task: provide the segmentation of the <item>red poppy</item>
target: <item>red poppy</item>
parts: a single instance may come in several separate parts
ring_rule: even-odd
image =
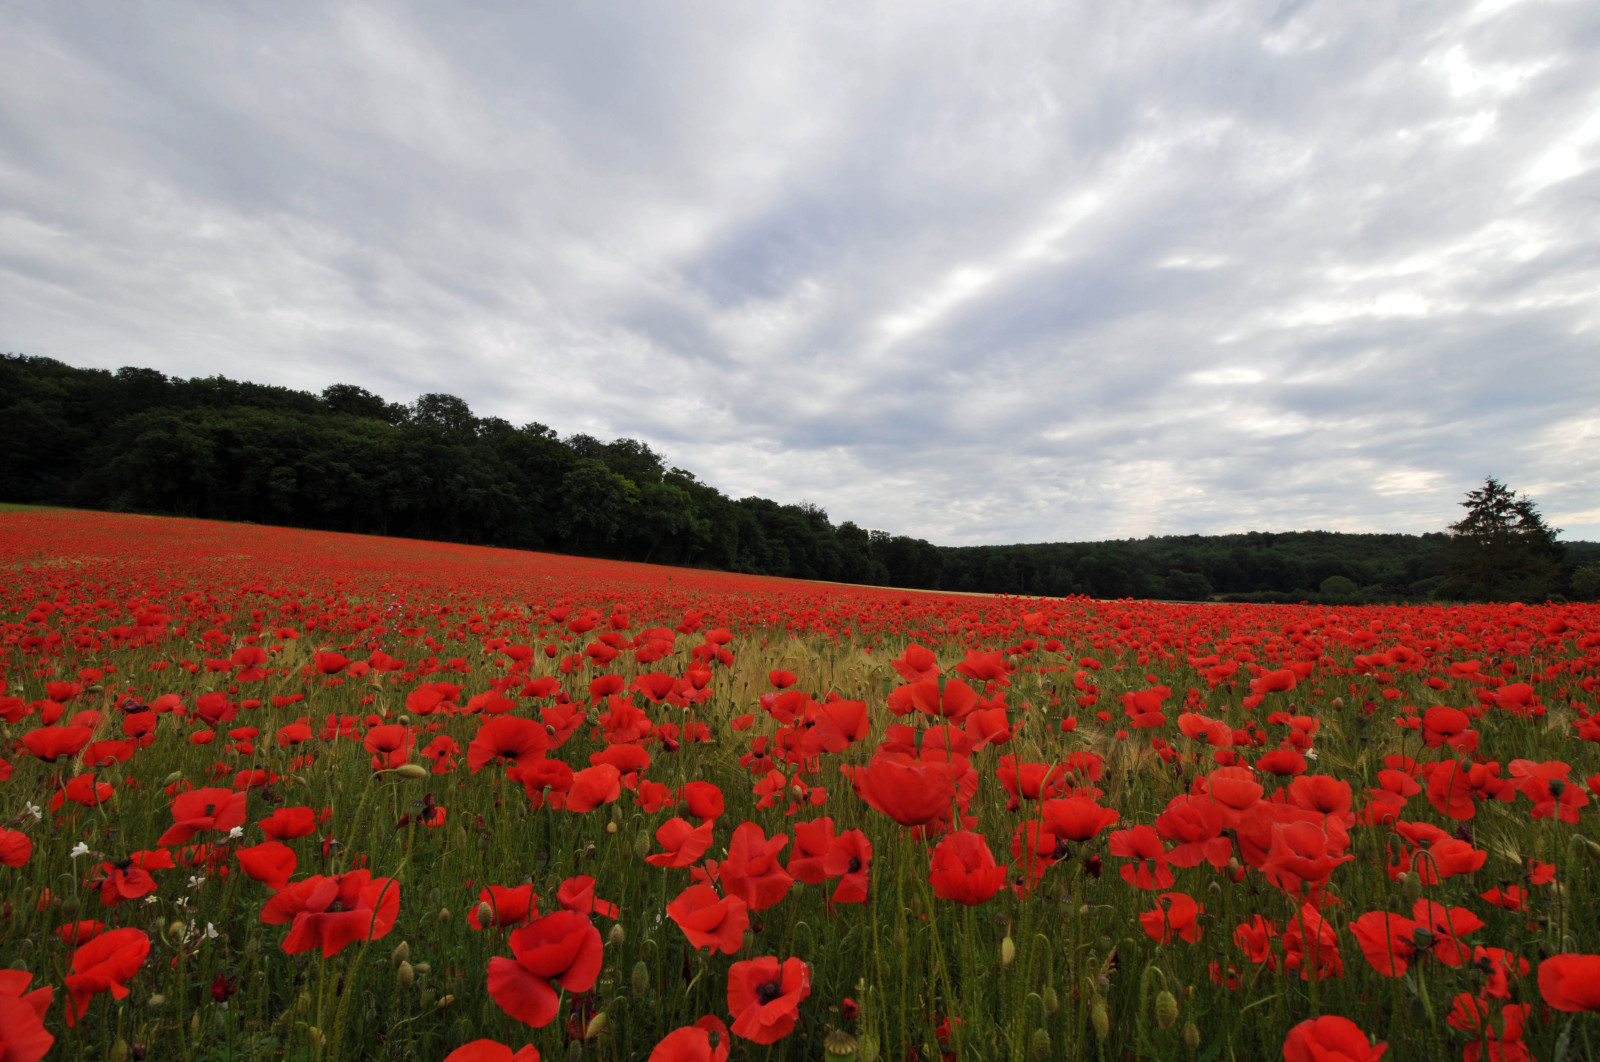
[[[259,917],[264,924],[293,924],[283,946],[285,953],[295,954],[321,947],[324,958],[330,957],[354,941],[380,939],[392,929],[400,908],[400,884],[388,878],[373,878],[368,870],[357,870],[334,876],[315,876],[287,885],[268,900]]]
[[[1041,806],[1041,811],[1050,831],[1057,836],[1080,843],[1090,840],[1108,826],[1116,823],[1121,818],[1117,811],[1103,807],[1088,797],[1075,796],[1058,799],[1045,800]]]
[[[310,807],[280,807],[269,816],[257,823],[269,840],[285,841],[308,835],[315,831],[318,816]]]
[[[836,903],[864,903],[868,894],[868,878],[872,855],[872,847],[866,835],[859,829],[852,829],[833,838],[823,861],[823,868],[829,877],[838,877],[840,881],[830,899]]]
[[[696,828],[681,818],[675,817],[665,821],[656,831],[655,836],[663,848],[664,852],[646,855],[644,860],[652,865],[664,867],[687,867],[699,860],[709,848],[713,839],[713,822],[709,819]]]
[[[700,781],[692,781],[679,788],[676,792],[676,798],[685,804],[689,814],[702,820],[714,820],[724,813],[724,799],[720,788],[710,782]]]
[[[726,1025],[716,1016],[705,1016],[694,1025],[675,1029],[661,1040],[652,1051],[647,1062],[726,1062],[729,1051],[730,1039]]]
[[[1137,861],[1120,867],[1120,874],[1127,883],[1141,889],[1152,890],[1167,888],[1173,884],[1174,878],[1166,858],[1166,852],[1159,835],[1153,827],[1140,825],[1126,830],[1113,831],[1109,837],[1109,850],[1112,855],[1133,858]]]
[[[16,830],[0,828],[0,864],[13,867],[21,867],[29,861],[33,850],[33,843],[26,833]]]
[[[980,904],[990,900],[1004,883],[1007,867],[998,865],[983,835],[968,831],[955,831],[944,838],[933,848],[929,877],[935,896],[968,905]]]
[[[795,822],[794,827],[795,843],[786,866],[787,873],[796,880],[809,885],[821,884],[830,877],[822,864],[834,837],[834,821],[827,816],[808,822]]]
[[[293,850],[279,841],[268,841],[251,847],[237,849],[235,853],[245,874],[253,880],[260,882],[275,891],[282,889],[288,882],[297,865],[297,857]]]
[[[1553,956],[1541,962],[1538,971],[1539,990],[1545,1003],[1558,1010],[1570,1012],[1595,1011],[1600,1009],[1600,955],[1566,953]]]
[[[486,904],[490,909],[488,916],[492,925],[504,927],[526,924],[538,914],[537,907],[538,894],[534,893],[532,883],[512,887],[492,885],[480,891],[479,902],[468,915],[469,926],[476,930],[484,929],[482,909]]]
[[[24,735],[22,741],[27,750],[38,759],[50,762],[74,756],[88,744],[93,732],[88,726],[46,726],[31,731]]]
[[[714,888],[702,884],[695,884],[688,887],[666,906],[668,914],[684,933],[692,947],[714,949],[730,955],[735,953],[743,946],[743,934],[749,925],[748,906],[739,896],[719,897]]]
[[[957,790],[946,765],[913,762],[907,759],[876,757],[867,767],[850,769],[849,775],[856,793],[872,807],[904,826],[917,826],[947,819]]]
[[[487,987],[495,1002],[511,1017],[538,1028],[549,1024],[557,1015],[560,1000],[552,981],[570,992],[581,993],[591,989],[602,967],[603,946],[600,934],[587,917],[564,909],[541,917],[513,931],[509,940],[515,959],[494,956],[489,962]]]
[[[467,762],[472,773],[476,773],[491,762],[502,759],[520,765],[542,758],[548,746],[548,736],[542,724],[531,719],[506,715],[494,715],[483,722],[467,749]]]
[[[571,787],[567,792],[565,804],[568,811],[584,812],[602,804],[615,801],[621,795],[621,772],[612,764],[600,764],[573,773]],[[526,772],[522,777],[526,785]]]
[[[200,788],[181,793],[174,798],[172,811],[175,823],[162,834],[157,843],[162,847],[186,844],[201,830],[216,830],[225,832],[246,822],[247,792],[220,788]]]
[[[619,913],[616,905],[608,901],[595,898],[595,879],[587,875],[578,875],[563,882],[558,888],[556,900],[559,906],[564,909],[585,915],[597,914],[615,920]]]
[[[1169,863],[1181,867],[1193,867],[1204,861],[1219,869],[1226,865],[1233,852],[1233,841],[1221,835],[1224,819],[1220,805],[1208,796],[1181,794],[1173,798],[1155,821],[1155,828],[1164,840],[1178,843],[1166,854]]]
[[[415,742],[415,737],[410,728],[403,724],[386,724],[370,727],[363,739],[363,749],[374,754],[371,763],[373,770],[387,770],[401,766],[409,761],[409,754]]]
[[[445,1057],[444,1062],[540,1062],[540,1053],[536,1047],[529,1045],[515,1051],[510,1047],[493,1040],[480,1039],[468,1043],[458,1048]]]
[[[1168,944],[1175,935],[1190,943],[1197,942],[1203,930],[1197,918],[1205,909],[1191,897],[1181,892],[1169,892],[1158,895],[1156,910],[1141,913],[1139,917],[1145,932],[1160,944]]]
[[[4,1062],[36,1062],[49,1052],[55,1038],[44,1028],[43,1019],[53,999],[53,988],[47,986],[30,992],[28,988],[32,980],[32,974],[26,971],[0,970],[0,1059]]]
[[[1377,1062],[1386,1051],[1387,1043],[1373,1044],[1354,1022],[1339,1016],[1324,1016],[1302,1022],[1291,1029],[1284,1043],[1283,1052],[1285,1062]]]
[[[143,931],[131,928],[121,928],[102,933],[75,950],[72,961],[72,971],[64,980],[69,996],[66,1006],[67,1024],[72,1027],[86,1012],[89,1001],[100,992],[109,991],[115,999],[123,999],[130,994],[126,984],[141,968],[150,950],[150,940]]]
[[[771,1044],[791,1033],[798,1018],[799,1004],[810,995],[810,972],[806,962],[796,957],[780,962],[774,955],[733,963],[728,974],[728,1007],[733,1018],[732,1033],[759,1044]]]
[[[759,912],[775,905],[786,896],[794,879],[778,864],[778,856],[789,840],[785,834],[769,838],[758,824],[746,821],[734,831],[726,858],[720,865],[721,882],[728,894],[738,896],[746,902],[752,912]]]
[[[911,643],[899,658],[890,661],[892,667],[908,682],[917,682],[932,679],[941,672],[937,657],[931,650],[917,643]]]

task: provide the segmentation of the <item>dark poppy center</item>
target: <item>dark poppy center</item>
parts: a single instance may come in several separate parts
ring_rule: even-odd
[[[756,995],[761,1004],[765,1005],[771,1002],[782,994],[781,980],[775,980],[759,984],[755,990]]]
[[[326,913],[332,913],[343,912],[347,910],[341,901],[335,899],[326,909]]]
[[[848,869],[850,873],[855,873],[860,871],[861,867],[861,863],[860,859],[856,857],[852,857],[849,862]]]

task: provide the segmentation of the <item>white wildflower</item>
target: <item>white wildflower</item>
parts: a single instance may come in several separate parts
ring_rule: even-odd
[[[206,880],[203,874],[189,877],[189,888],[197,890],[201,888]]]
[[[31,815],[37,820],[42,820],[42,808],[28,801],[25,805],[25,812]]]
[[[89,853],[89,848],[87,844],[80,841],[72,848],[69,854],[71,858],[75,860],[80,857]]]
[[[244,835],[244,830],[242,826],[235,826],[228,833],[228,839],[232,840],[241,839]]]
[[[146,905],[151,905],[159,902],[159,897],[152,895],[148,895],[143,898],[143,903]]]
[[[1308,760],[1315,761],[1318,759],[1318,753],[1313,749],[1307,749],[1305,755]]]
[[[213,923],[207,921],[206,928],[206,937],[213,940],[218,938],[220,934],[215,928]]]

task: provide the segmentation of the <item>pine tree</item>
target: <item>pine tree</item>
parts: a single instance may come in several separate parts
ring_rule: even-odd
[[[1451,562],[1446,583],[1439,590],[1440,597],[1497,600],[1537,600],[1549,595],[1560,585],[1562,546],[1556,541],[1561,529],[1548,526],[1530,498],[1520,495],[1490,476],[1482,488],[1470,491],[1462,505],[1468,512],[1464,518],[1449,526]]]

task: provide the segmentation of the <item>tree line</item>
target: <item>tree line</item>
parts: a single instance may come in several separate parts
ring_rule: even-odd
[[[1354,535],[1323,532],[1169,537],[1126,541],[951,548],[846,522],[835,525],[820,506],[750,497],[732,499],[637,440],[563,436],[550,426],[478,416],[456,395],[427,393],[408,404],[391,402],[355,384],[334,384],[319,394],[216,377],[182,379],[145,368],[82,369],[45,357],[0,354],[0,407],[10,438],[0,473],[0,500],[176,515],[553,551],[759,574],[916,588],[1055,596],[1078,593],[1101,597],[1371,600],[1427,596],[1446,582],[1450,535]]]

